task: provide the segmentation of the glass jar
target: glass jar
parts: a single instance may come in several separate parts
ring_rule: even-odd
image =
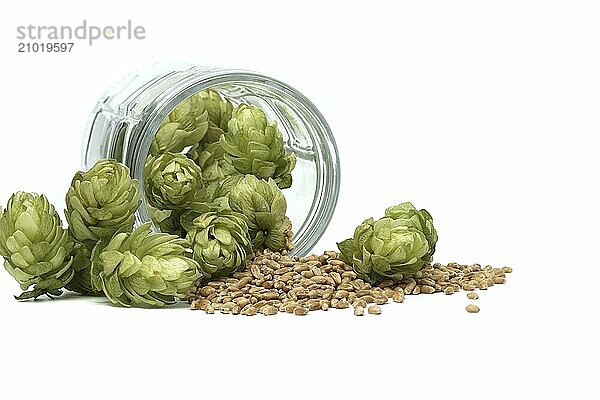
[[[130,168],[132,176],[140,182],[144,181],[144,164],[153,138],[163,120],[176,105],[193,94],[209,88],[216,90],[235,105],[242,103],[254,104],[264,110],[270,121],[276,121],[284,137],[286,148],[297,155],[297,164],[292,174],[293,185],[284,191],[288,206],[288,216],[292,222],[294,250],[293,254],[301,256],[307,254],[322,236],[330,221],[338,198],[340,177],[340,169],[336,144],[327,122],[313,104],[299,92],[286,84],[264,75],[247,71],[204,67],[189,65],[171,65],[159,64],[129,76],[106,93],[95,108],[85,133],[82,164],[87,170],[99,159],[112,158],[122,162]],[[141,184],[142,202],[136,216],[136,223],[140,224],[151,219]]]

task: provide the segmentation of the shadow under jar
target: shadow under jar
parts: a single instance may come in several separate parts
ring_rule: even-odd
[[[191,66],[177,66],[157,65],[128,77],[107,92],[95,108],[85,133],[82,164],[85,169],[91,168],[96,161],[103,158],[112,158],[122,162],[130,168],[132,176],[140,182],[144,182],[144,166],[152,140],[162,122],[174,107],[193,94],[206,89],[214,89],[236,106],[242,103],[256,105],[265,112],[270,122],[276,122],[283,135],[286,149],[296,154],[297,164],[292,174],[293,182],[291,187],[283,190],[288,206],[287,214],[292,223],[294,249],[291,254],[302,256],[308,254],[323,234],[330,221],[338,198],[340,179],[340,168],[336,144],[327,122],[313,104],[297,90],[281,82],[264,75],[248,71]],[[136,224],[151,220],[142,183],[142,203],[136,215]]]

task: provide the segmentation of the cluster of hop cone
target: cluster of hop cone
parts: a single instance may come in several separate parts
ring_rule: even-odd
[[[107,159],[98,161],[90,170],[77,172],[67,193],[65,215],[69,228],[64,228],[60,216],[44,195],[22,192],[14,193],[0,216],[0,253],[5,259],[5,268],[19,283],[23,292],[17,299],[22,300],[43,296],[59,296],[64,288],[84,295],[105,295],[112,303],[124,306],[161,306],[182,299],[199,275],[207,279],[227,276],[242,268],[255,250],[266,248],[276,251],[291,248],[291,224],[286,215],[287,205],[282,190],[291,186],[295,155],[285,149],[283,136],[275,123],[269,123],[266,114],[257,107],[245,104],[234,106],[214,91],[208,90],[193,95],[178,105],[164,121],[155,136],[146,162],[143,186],[151,215],[161,232],[153,232],[151,221],[134,229],[135,214],[141,204],[139,182],[131,178],[129,169],[118,161]]]

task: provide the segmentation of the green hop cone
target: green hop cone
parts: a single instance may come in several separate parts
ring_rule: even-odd
[[[242,175],[236,174],[224,178],[220,180],[211,182],[207,184],[206,191],[205,202],[224,204],[226,208],[230,208],[229,204],[229,200],[230,194],[232,190],[243,177]]]
[[[192,160],[202,169],[204,174],[206,173],[206,170],[209,166],[223,158],[224,152],[218,141],[210,143],[202,142],[198,143],[191,148],[185,155]]]
[[[231,118],[228,124],[228,129],[237,132],[246,132],[252,129],[260,131],[264,131],[269,124],[265,113],[259,108],[255,106],[246,104],[241,104],[233,110]]]
[[[219,141],[209,144],[201,143],[191,148],[185,155],[192,160],[201,168],[203,180],[206,182],[216,182],[224,179],[230,176],[237,175],[241,178],[243,175],[224,160],[224,151]]]
[[[99,292],[94,290],[91,283],[91,246],[76,242],[72,252],[73,260],[72,266],[75,271],[75,274],[73,278],[66,286],[67,289],[81,294],[90,295],[96,295],[100,294]]]
[[[229,201],[229,193],[231,189],[239,180],[242,177],[238,175],[225,178],[220,181],[211,182],[206,188],[202,201],[196,201],[190,204],[185,208],[181,208],[173,210],[159,210],[149,204],[149,209],[152,219],[162,232],[173,234],[185,238],[186,232],[182,225],[181,220],[183,214],[190,212],[197,214],[217,210],[230,210]]]
[[[0,253],[5,259],[4,265],[9,274],[15,278],[25,292],[15,298],[20,299],[36,298],[41,295],[57,296],[63,293],[60,289],[70,282],[74,274],[71,253],[73,246],[73,241],[69,236],[67,230],[63,229],[60,217],[53,206],[49,203],[45,196],[33,193],[17,192],[12,196],[0,218]],[[26,291],[32,286],[32,290]]]
[[[220,144],[224,151],[224,160],[239,173],[244,175],[251,174],[261,179],[267,180],[271,177],[281,189],[290,187],[292,183],[292,177],[291,173],[296,163],[295,153],[286,152],[284,147],[283,136],[275,124],[269,126],[265,113],[257,107],[245,104],[241,104],[233,110],[232,116],[228,124],[228,131],[220,139]]]
[[[203,172],[203,179],[206,181],[213,181],[222,179],[237,172],[230,166],[225,164],[223,160],[224,151],[219,143],[220,138],[226,130],[233,110],[233,106],[229,101],[222,99],[218,92],[210,89],[201,92],[198,94],[203,100],[209,115],[209,125],[205,136],[190,148],[186,155],[200,166]]]
[[[185,240],[176,236],[163,233],[152,233],[150,221],[142,225],[130,233],[118,233],[109,241],[101,241],[94,248],[92,254],[92,283],[95,290],[102,290],[106,296],[112,303],[127,307],[136,306],[149,306],[158,307],[168,304],[172,304],[185,296],[197,277],[197,263],[186,255],[188,245]]]
[[[160,230],[162,232],[182,237],[186,234],[181,225],[180,221],[181,213],[187,211],[185,210],[179,211],[173,210],[167,217],[159,221],[153,220]]]
[[[356,228],[353,238],[344,241],[338,244],[342,259],[353,267],[358,276],[373,285],[382,279],[387,278],[397,281],[403,278],[403,276],[413,274],[419,271],[425,263],[424,258],[427,254],[429,249],[426,237],[420,230],[406,225],[401,221],[386,217],[374,222],[373,217],[366,220]]]
[[[165,153],[157,157],[151,155],[147,160],[145,166],[145,190],[148,201],[152,206],[162,210],[174,210],[189,207],[192,203],[202,200],[205,194],[201,169],[191,160],[182,154],[176,153]]]
[[[100,239],[110,239],[116,232],[131,232],[135,221],[135,214],[140,204],[139,186],[137,180],[131,179],[128,167],[114,160],[107,159],[98,161],[89,171],[85,172],[80,171],[76,173],[66,196],[66,206],[65,214],[69,225],[69,233],[76,243],[73,252],[73,267],[75,271],[75,275],[71,282],[67,285],[67,289],[84,294],[98,294],[92,288],[90,278],[91,262],[89,258],[93,247]]]
[[[179,222],[179,218],[183,210],[160,210],[148,204],[148,210],[152,220],[159,228],[161,232],[168,233],[174,235],[181,236],[185,236],[185,233]]]
[[[69,224],[69,231],[73,238],[79,242],[87,244],[93,247],[98,240],[111,237],[117,232],[131,231],[135,220],[135,214],[140,204],[140,194],[137,180],[131,179],[128,167],[114,160],[107,159],[98,161],[88,172],[76,172],[66,196],[66,217]]]
[[[290,228],[286,213],[287,208],[286,201],[281,190],[271,178],[267,181],[259,179],[252,175],[246,175],[231,190],[229,197],[229,203],[232,210],[244,214],[248,220],[248,226],[254,249],[265,247],[275,251],[283,250],[286,246],[286,230]]]
[[[387,208],[385,211],[385,216],[401,222],[404,225],[420,230],[424,234],[427,239],[429,250],[424,259],[427,264],[432,260],[438,238],[438,236],[433,224],[433,220],[428,211],[424,209],[418,210],[410,202],[406,202]]]
[[[150,154],[157,155],[167,152],[179,153],[187,147],[194,145],[202,140],[207,133],[209,126],[209,110],[205,109],[205,103],[203,97],[198,92],[184,100],[172,110],[162,123],[151,144],[150,150]]]
[[[198,263],[203,276],[208,279],[229,276],[244,267],[245,263],[252,254],[252,246],[246,219],[243,215],[226,209],[222,209],[205,212],[190,211],[182,216],[181,221],[183,226],[187,232],[187,239],[193,250],[192,256]]]
[[[205,108],[208,112],[210,126],[211,125],[221,130],[221,133],[225,131],[232,114],[233,106],[228,100],[223,99],[217,91],[210,89],[198,92],[198,96],[203,100]]]

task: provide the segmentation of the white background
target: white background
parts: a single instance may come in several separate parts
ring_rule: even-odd
[[[98,300],[65,297],[54,301],[15,302],[19,287],[7,273],[0,273],[0,397],[5,398],[226,398],[243,397],[338,398],[434,398],[498,398],[545,397],[598,398],[596,383],[598,368],[598,258],[598,135],[600,131],[600,11],[594,1],[500,1],[350,2],[214,1],[139,3],[106,0],[101,2],[17,2],[0,14],[1,59],[0,203],[5,204],[13,190],[44,191],[60,211],[64,208],[63,195],[79,165],[81,136],[91,108],[107,87],[132,70],[158,61],[193,61],[200,64],[256,70],[285,81],[305,93],[323,112],[335,134],[342,162],[342,188],[334,219],[316,250],[334,249],[365,216],[380,216],[386,206],[406,200],[431,211],[440,236],[436,260],[514,266],[507,283],[480,294],[480,314],[466,314],[466,294],[409,296],[403,304],[386,304],[381,315],[355,318],[350,310],[315,312],[304,318],[283,315],[251,318],[189,311],[185,306],[159,310],[120,309]],[[77,43],[71,54],[17,54],[16,25],[79,25],[84,18],[94,25],[119,25],[130,19],[146,28],[146,40]]]

